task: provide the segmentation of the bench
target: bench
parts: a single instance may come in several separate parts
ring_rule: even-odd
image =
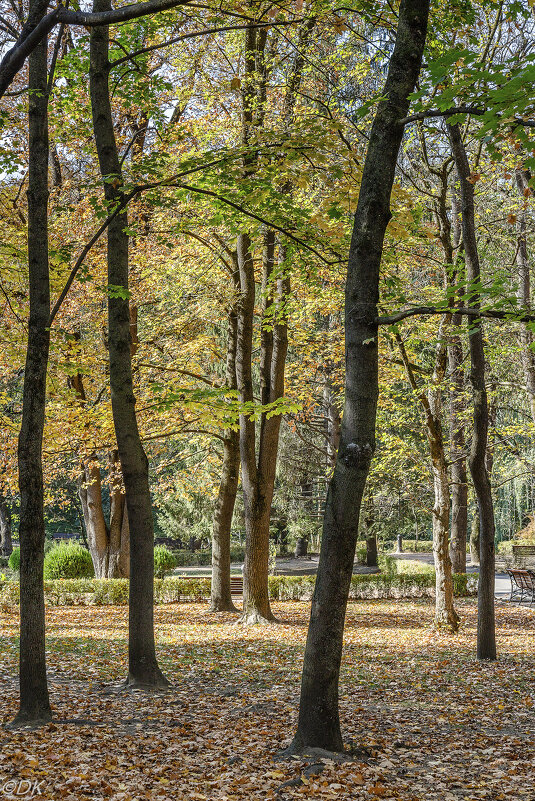
[[[231,595],[234,596],[239,595],[243,595],[243,576],[231,576],[230,581],[231,591]]]
[[[531,605],[535,599],[535,572],[528,569],[506,569],[511,582],[510,602],[517,598],[521,603],[524,599],[524,595],[528,596]]]
[[[522,557],[531,556],[535,555],[535,545],[512,545],[512,552],[514,556],[518,556]]]

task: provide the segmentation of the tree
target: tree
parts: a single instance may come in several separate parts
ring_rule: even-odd
[[[51,718],[46,672],[45,635],[45,614],[43,576],[45,534],[43,500],[42,444],[45,414],[47,369],[50,340],[50,295],[48,245],[48,86],[47,41],[46,36],[31,54],[29,65],[29,135],[28,212],[28,259],[30,307],[22,409],[22,419],[18,447],[19,485],[21,499],[19,532],[20,546],[20,707],[14,722],[14,726],[39,725]],[[30,15],[37,13],[43,5],[39,0],[31,0]]]
[[[340,441],[334,473],[328,489],[319,567],[314,593],[303,668],[298,726],[291,749],[298,750],[313,746],[340,752],[343,746],[338,707],[338,685],[345,614],[355,551],[361,501],[375,445],[375,423],[378,389],[378,334],[377,311],[380,266],[385,233],[390,217],[390,198],[404,127],[401,121],[407,114],[409,99],[418,78],[426,38],[429,7],[427,0],[401,0],[395,47],[390,60],[382,99],[379,103],[370,134],[353,228],[345,292],[346,390]]]
[[[463,238],[466,261],[466,276],[468,288],[469,307],[477,312],[472,322],[469,333],[469,343],[471,362],[470,378],[473,389],[473,417],[474,421],[469,464],[477,499],[480,524],[480,565],[478,595],[478,630],[477,655],[479,659],[496,659],[494,600],[495,550],[495,527],[492,494],[486,463],[489,421],[489,416],[485,375],[485,358],[482,319],[476,315],[480,305],[480,267],[475,228],[474,195],[473,178],[458,124],[449,124],[448,129],[460,187]]]
[[[156,659],[153,618],[154,568],[154,532],[148,473],[148,461],[141,442],[136,416],[132,374],[130,317],[128,283],[129,275],[129,239],[127,210],[118,212],[110,223],[107,233],[108,291],[108,340],[110,364],[110,383],[114,424],[125,489],[130,535],[129,633],[129,659],[128,686],[152,688],[166,686],[167,681],[161,672]],[[92,30],[90,44],[90,92],[95,140],[106,200],[111,208],[123,203],[122,176],[114,129],[109,89],[108,28],[102,27]],[[109,0],[95,0],[94,13],[105,12],[109,9]]]

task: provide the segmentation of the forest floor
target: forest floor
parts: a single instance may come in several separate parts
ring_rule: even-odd
[[[234,614],[213,615],[200,603],[156,607],[157,638],[161,664],[174,686],[155,697],[141,692],[119,693],[116,687],[125,674],[127,609],[123,607],[55,607],[47,609],[49,674],[54,722],[36,731],[0,730],[0,800],[30,796],[57,800],[253,801],[257,799],[335,799],[357,801],[421,801],[534,800],[533,763],[535,751],[535,611],[501,602],[497,603],[498,662],[479,664],[475,658],[476,606],[472,599],[457,603],[463,623],[459,635],[436,634],[432,629],[433,605],[428,601],[375,601],[349,604],[341,687],[341,717],[346,742],[357,750],[353,761],[338,765],[326,759],[311,772],[305,760],[275,761],[276,752],[288,745],[295,729],[301,665],[309,611],[308,603],[274,604],[280,624],[246,629],[235,625]],[[0,617],[0,681],[3,723],[13,718],[17,708],[17,612],[3,611]]]

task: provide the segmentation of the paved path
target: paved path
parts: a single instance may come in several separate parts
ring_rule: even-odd
[[[295,558],[277,559],[277,575],[315,575],[318,567],[319,557],[316,553],[309,556]],[[507,574],[498,572],[495,578],[495,595],[497,600],[508,600],[510,593],[510,580]],[[211,566],[190,566],[176,568],[173,572],[174,575],[197,577],[202,576],[211,577]],[[415,561],[433,565],[433,553],[400,553],[402,554],[389,554],[399,560]],[[377,569],[355,565],[353,573],[376,573]],[[231,575],[242,575],[242,563],[232,563],[231,568]],[[470,557],[467,557],[467,573],[478,572],[478,566],[471,564]]]

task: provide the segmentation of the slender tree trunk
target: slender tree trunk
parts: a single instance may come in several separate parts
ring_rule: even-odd
[[[377,304],[379,297],[379,275],[385,231],[391,217],[390,200],[398,154],[403,134],[403,125],[398,121],[407,114],[410,96],[418,78],[426,35],[429,0],[401,0],[395,48],[391,58],[382,100],[379,104],[372,127],[365,161],[352,237],[345,294],[346,390],[340,443],[336,464],[327,497],[319,567],[313,599],[303,669],[298,727],[291,749],[295,751],[315,746],[337,752],[343,749],[338,706],[338,687],[345,615],[354,559],[361,501],[375,445],[375,426],[378,391],[378,345]]]
[[[11,525],[11,510],[4,496],[0,494],[0,556],[9,557],[13,551]]]
[[[476,504],[476,507],[473,513],[470,536],[470,547],[471,561],[473,565],[480,565],[480,525],[479,510]]]
[[[129,239],[127,231],[128,221],[126,211],[121,211],[108,226],[108,284],[115,289],[109,294],[108,307],[110,379],[113,418],[125,489],[130,531],[130,554],[131,562],[129,592],[129,664],[128,685],[150,688],[166,686],[167,681],[161,672],[156,659],[153,616],[154,570],[154,532],[148,473],[148,461],[141,442],[136,417],[132,373],[132,351],[131,323],[128,297]],[[107,27],[92,29],[90,39],[90,91],[95,139],[106,199],[111,207],[123,200],[121,170],[115,137],[109,91],[109,70],[108,57],[109,35]],[[94,0],[94,12],[110,9],[109,0]]]
[[[453,573],[466,573],[466,551],[468,524],[468,491],[465,450],[466,448],[464,426],[462,418],[464,410],[464,386],[463,349],[460,333],[462,322],[461,315],[454,314],[452,318],[452,331],[448,345],[448,366],[451,385],[450,398],[451,483],[451,528],[450,551]],[[461,237],[458,200],[456,190],[453,186],[451,210],[454,249],[459,249]],[[460,298],[464,293],[461,287],[458,292]]]
[[[45,614],[43,580],[44,544],[45,537],[42,459],[42,444],[45,416],[46,382],[50,337],[49,329],[50,299],[48,249],[48,146],[47,41],[45,37],[29,57],[29,163],[28,186],[28,251],[30,308],[24,380],[22,420],[18,443],[19,485],[21,499],[19,532],[20,544],[20,708],[13,725],[38,725],[51,719],[46,672],[45,637]],[[30,13],[43,4],[33,0]]]
[[[531,177],[529,171],[518,167],[515,172],[515,177],[518,190],[523,202],[517,221],[517,244],[516,259],[518,275],[518,288],[517,295],[519,306],[528,313],[531,309],[530,270],[527,243],[527,208],[525,191],[529,189],[529,181]],[[528,324],[520,323],[519,328],[520,353],[524,375],[525,384],[528,395],[532,420],[535,425],[535,353],[533,349],[533,334]]]
[[[466,573],[466,554],[468,515],[468,491],[466,465],[464,426],[462,422],[464,379],[464,373],[462,369],[463,352],[460,337],[455,333],[450,339],[448,347],[448,360],[451,385],[450,399],[451,464],[452,500],[451,540],[450,549],[453,573]],[[461,322],[458,315],[453,315],[452,326],[459,328]]]
[[[400,335],[396,335],[402,359],[410,384],[418,396],[425,415],[425,428],[431,456],[434,488],[433,527],[433,549],[436,579],[435,626],[455,632],[458,628],[459,618],[454,608],[453,593],[452,568],[448,549],[449,537],[450,494],[448,472],[441,420],[441,385],[444,378],[446,362],[446,352],[444,330],[448,322],[445,315],[439,328],[437,352],[431,385],[427,392],[419,390],[413,370]]]
[[[227,429],[224,434],[222,473],[213,522],[212,553],[211,611],[238,611],[232,602],[230,582],[230,548],[231,526],[238,485],[240,464],[240,436],[238,430]],[[235,302],[229,312],[226,375],[226,385],[229,390],[237,390],[236,374],[237,320]]]
[[[495,573],[495,529],[493,503],[490,482],[486,466],[489,420],[485,373],[485,360],[482,318],[472,318],[469,334],[469,344],[471,360],[471,371],[470,376],[473,389],[473,406],[474,422],[469,465],[478,503],[480,523],[480,566],[478,596],[478,622],[477,655],[479,659],[496,659],[494,595]],[[466,274],[469,291],[469,305],[476,310],[480,308],[479,292],[480,268],[475,229],[474,188],[470,180],[470,167],[458,125],[447,125],[460,184],[463,238],[466,260]]]

